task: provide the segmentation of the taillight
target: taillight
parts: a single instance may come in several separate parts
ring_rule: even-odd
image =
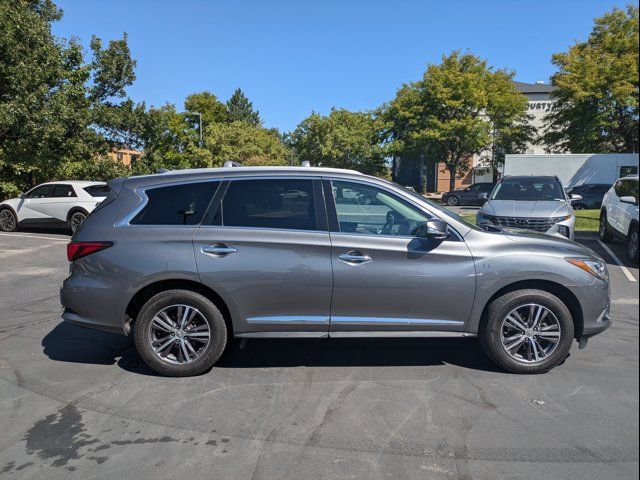
[[[105,249],[113,245],[113,242],[71,242],[67,244],[67,253],[68,261],[71,262],[78,259],[88,255]]]

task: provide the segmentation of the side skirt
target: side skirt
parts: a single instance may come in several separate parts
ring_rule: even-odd
[[[281,331],[277,332],[255,332],[236,334],[235,338],[463,338],[476,337],[476,334],[464,332],[434,331],[376,331],[372,332],[360,331],[330,332],[288,332]]]

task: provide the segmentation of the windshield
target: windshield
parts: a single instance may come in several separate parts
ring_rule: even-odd
[[[565,200],[566,198],[559,182],[553,179],[547,179],[533,178],[529,179],[520,178],[516,179],[507,179],[498,184],[492,193],[491,200],[541,201],[550,201]]]

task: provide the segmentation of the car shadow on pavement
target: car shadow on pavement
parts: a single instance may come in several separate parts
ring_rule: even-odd
[[[476,339],[417,338],[335,339],[253,339],[243,344],[235,339],[214,368],[275,368],[304,366],[311,367],[359,367],[432,366],[451,364],[470,369],[488,371],[500,371],[484,354]],[[117,364],[121,369],[140,374],[154,376],[158,375],[146,365],[138,355],[130,337],[85,328],[62,322],[43,338],[44,353],[52,360],[64,362],[105,365]]]

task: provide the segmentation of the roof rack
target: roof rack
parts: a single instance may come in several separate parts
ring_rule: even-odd
[[[308,168],[312,167],[311,166],[310,161],[302,161],[301,163],[301,167]]]

